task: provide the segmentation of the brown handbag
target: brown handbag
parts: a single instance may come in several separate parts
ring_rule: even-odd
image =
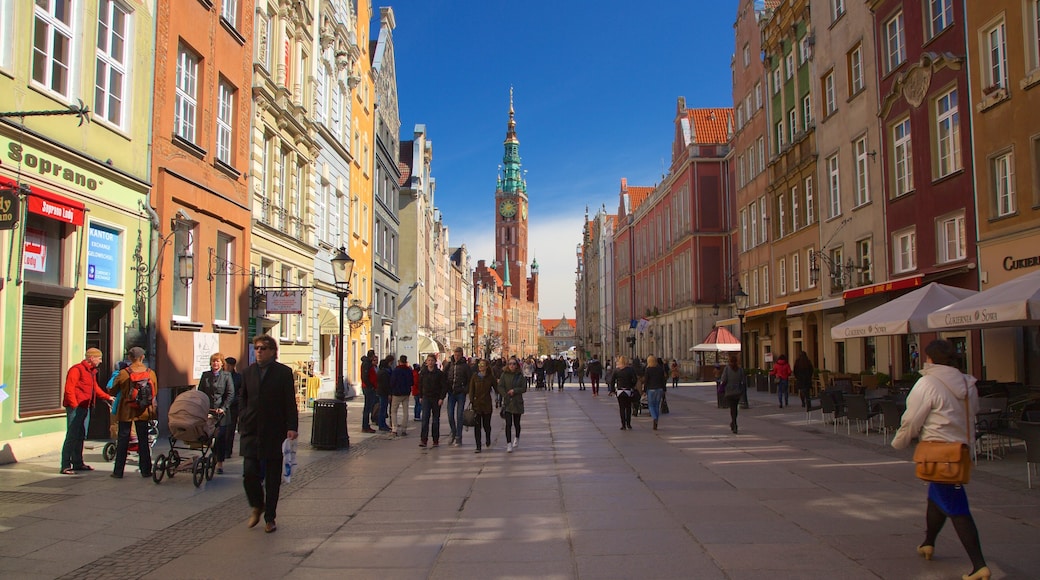
[[[970,480],[972,464],[969,447],[966,443],[929,441],[919,441],[912,456],[915,463],[915,474],[919,479],[933,483],[954,484],[967,484]],[[964,401],[968,430],[970,435],[971,426],[967,395]],[[948,386],[943,383],[946,388],[952,391]]]

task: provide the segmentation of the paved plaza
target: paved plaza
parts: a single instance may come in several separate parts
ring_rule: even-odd
[[[475,455],[471,431],[460,448],[447,447],[447,419],[443,416],[440,448],[419,449],[419,423],[412,423],[405,438],[360,433],[360,400],[349,403],[350,450],[318,451],[301,444],[298,471],[282,490],[277,533],[244,526],[249,512],[241,485],[241,459],[228,461],[225,473],[195,489],[187,472],[156,485],[128,468],[124,480],[111,479],[98,444],[85,455],[97,471],[73,477],[58,475],[58,452],[0,468],[0,578],[395,578],[684,579],[832,578],[953,579],[971,568],[950,524],[938,538],[935,561],[927,562],[914,553],[923,536],[925,486],[913,478],[909,451],[892,451],[878,434],[866,435],[816,421],[808,424],[798,405],[780,410],[770,394],[751,392],[751,409],[741,411],[739,435],[730,434],[728,412],[716,408],[713,386],[686,384],[667,392],[671,412],[654,432],[647,414],[633,419],[634,430],[621,431],[615,399],[580,391],[571,383],[564,392],[528,392],[520,448],[507,455],[502,419],[493,417],[493,448]],[[1040,578],[1040,481],[1027,490],[1024,454],[1020,447],[1002,459],[981,461],[968,491],[994,578]],[[310,441],[310,415],[301,421],[301,442]]]

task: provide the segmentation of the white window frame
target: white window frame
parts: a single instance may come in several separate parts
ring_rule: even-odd
[[[830,0],[830,14],[832,23],[842,16],[845,12],[845,4],[844,0]]]
[[[238,0],[221,0],[221,18],[237,30],[238,26]]]
[[[759,200],[760,226],[760,239],[762,243],[768,243],[770,238],[768,212],[769,205],[767,201],[767,195],[762,195]]]
[[[927,18],[926,24],[928,33],[928,40],[932,39],[945,30],[950,27],[953,22],[953,15],[952,0],[926,0],[927,10],[926,18]]]
[[[755,247],[759,245],[758,234],[758,201],[752,201],[749,206],[750,224],[750,247]]]
[[[956,87],[938,97],[935,102],[936,136],[938,172],[938,177],[944,177],[962,169],[960,139],[958,91]]]
[[[792,269],[792,278],[791,291],[796,292],[800,291],[800,253],[796,252],[792,255],[791,271]]]
[[[0,68],[9,68],[11,65],[13,46],[12,42],[13,36],[13,10],[11,7],[11,0],[0,0]]]
[[[793,49],[785,56],[785,80],[788,80],[792,79],[795,71],[795,54]]]
[[[777,211],[778,233],[779,238],[783,238],[788,233],[786,230],[786,203],[783,195],[779,195],[777,198]]]
[[[98,15],[98,30],[95,63],[96,69],[95,73],[94,112],[95,117],[105,120],[120,129],[125,129],[127,117],[126,112],[130,87],[128,55],[132,53],[132,14],[120,3],[115,0],[100,0]],[[121,30],[115,30],[114,25],[117,18],[122,21]],[[120,44],[121,47],[113,48],[113,44]]]
[[[982,58],[984,77],[984,89],[999,88],[1008,88],[1007,38],[1005,21],[1001,19],[1000,21],[986,30],[983,34],[983,38],[980,44],[983,53]]]
[[[906,50],[904,16],[902,11],[899,12],[883,24],[883,38],[885,50],[884,56],[885,70],[886,74],[898,68],[907,58]]]
[[[1040,0],[1028,0],[1027,21],[1027,33],[1026,38],[1028,57],[1028,69],[1033,70],[1040,69]]]
[[[911,120],[908,116],[892,125],[893,157],[894,161],[893,170],[895,196],[900,196],[913,191],[914,187]]]
[[[799,213],[800,209],[799,204],[799,195],[798,186],[794,185],[790,191],[792,226],[792,232],[799,230]]]
[[[807,289],[816,288],[816,282],[811,274],[807,278],[806,287]],[[811,267],[811,257],[815,249],[811,248],[806,251],[806,261],[807,267]],[[795,265],[798,266],[798,274],[800,277],[800,254],[796,253],[795,256]]]
[[[745,43],[742,50],[743,60],[743,67],[746,68],[750,65],[750,48],[748,43]]]
[[[871,202],[869,184],[869,168],[867,158],[869,154],[867,150],[867,141],[866,137],[862,137],[854,142],[853,147],[855,158],[855,174],[854,207],[859,207]]]
[[[828,117],[836,111],[837,107],[835,89],[834,71],[829,71],[824,77],[823,83],[824,89],[824,117]]]
[[[815,209],[812,177],[810,176],[805,178],[804,182],[805,196],[806,218],[805,222],[807,226],[815,222]]]
[[[778,295],[782,296],[787,294],[787,262],[785,257],[780,257],[778,264]]]
[[[232,317],[232,309],[233,297],[231,268],[234,244],[234,237],[218,232],[215,253],[215,264],[216,274],[214,278],[214,294],[213,298],[214,310],[214,322],[220,324],[229,324]],[[224,295],[223,300],[219,300],[219,291],[222,287]]]
[[[803,130],[807,131],[812,123],[812,110],[811,95],[804,95],[802,103],[803,125]]]
[[[748,209],[741,209],[740,214],[741,244],[741,251],[746,252],[750,247],[749,242],[748,219]]]
[[[763,99],[762,82],[756,82],[754,89],[755,101],[755,109],[756,111],[762,108],[763,104]]]
[[[776,67],[773,71],[773,93],[774,95],[779,93],[782,85],[782,74],[781,70],[782,66],[779,62]]]
[[[798,134],[797,115],[796,108],[791,108],[788,113],[788,120],[789,134],[790,143],[794,143]]]
[[[233,166],[234,141],[233,136],[235,102],[238,90],[222,77],[218,83],[218,91],[216,125],[216,144],[215,158],[229,167]]]
[[[184,227],[179,227],[174,234],[173,257],[172,264],[173,298],[171,302],[171,318],[175,321],[191,321],[193,309],[194,280],[192,277],[183,282],[177,275],[180,257],[186,255],[191,257],[194,262],[194,233],[192,229]],[[179,296],[181,309],[177,309]]]
[[[965,217],[963,213],[939,218],[936,225],[938,262],[945,263],[966,259],[966,240]]]
[[[41,87],[47,92],[57,95],[64,101],[70,101],[75,88],[78,73],[75,69],[75,62],[77,51],[77,42],[76,17],[80,9],[75,6],[74,0],[51,0],[49,8],[44,8],[34,2],[33,38],[31,67],[33,83]],[[67,51],[63,57],[52,53],[57,38],[64,39]],[[64,6],[67,21],[60,21],[56,13],[58,5]],[[34,37],[38,30],[47,37],[41,40]],[[39,49],[41,42],[44,49]],[[63,74],[55,75],[56,71]]]
[[[808,62],[810,58],[809,32],[806,32],[799,41],[799,53],[801,61],[803,64]]]
[[[828,218],[832,219],[841,215],[840,180],[840,167],[838,153],[826,159],[826,163],[828,179]]]
[[[856,246],[859,270],[857,271],[858,285],[866,285],[874,282],[873,270],[874,266],[872,256],[872,238],[866,238],[857,241]]]
[[[781,153],[784,147],[784,126],[783,120],[779,120],[776,125],[776,133],[775,137],[777,142],[777,156]]]
[[[768,264],[762,267],[761,286],[762,284],[762,303],[769,303],[770,299],[769,293],[770,283],[769,272],[769,268]]]
[[[893,241],[892,245],[893,255],[893,273],[903,273],[912,271],[917,268],[916,249],[916,227],[911,227],[892,234]]]
[[[758,168],[756,174],[760,173],[765,170],[766,162],[766,155],[765,140],[764,136],[759,136],[756,142],[758,164]]]
[[[993,158],[992,162],[993,186],[995,206],[995,213],[997,217],[1003,217],[1015,214],[1017,210],[1017,200],[1015,196],[1015,178],[1014,155],[1011,150]]]
[[[175,82],[175,100],[174,135],[195,144],[198,101],[198,70],[201,59],[198,54],[185,44],[181,43],[178,49]]]
[[[850,96],[858,93],[865,88],[865,81],[863,73],[862,45],[857,45],[849,54],[849,68]]]

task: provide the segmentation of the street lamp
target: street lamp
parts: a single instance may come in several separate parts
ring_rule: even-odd
[[[745,316],[748,309],[749,296],[738,284],[738,289],[734,297],[735,306],[737,311],[740,324],[740,331],[739,338],[741,351],[742,365],[746,370],[746,366],[748,358],[746,353],[744,341],[744,326]],[[749,408],[749,403],[747,402],[746,387],[744,393],[744,399],[741,403],[743,408]]]
[[[344,334],[344,301],[351,295],[350,283],[352,272],[355,262],[347,253],[345,247],[341,247],[331,262],[336,288],[336,294],[339,300],[339,329],[336,353],[336,363],[337,381],[335,389],[335,398],[339,400],[346,400],[343,361],[344,352],[343,348]]]

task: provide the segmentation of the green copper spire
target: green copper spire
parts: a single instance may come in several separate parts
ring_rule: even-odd
[[[513,90],[511,86],[510,94],[509,118],[504,146],[503,169],[504,177],[501,181],[500,186],[502,192],[508,194],[526,194],[526,186],[521,177],[521,162],[519,154],[519,142],[515,129],[516,123],[513,102]]]

